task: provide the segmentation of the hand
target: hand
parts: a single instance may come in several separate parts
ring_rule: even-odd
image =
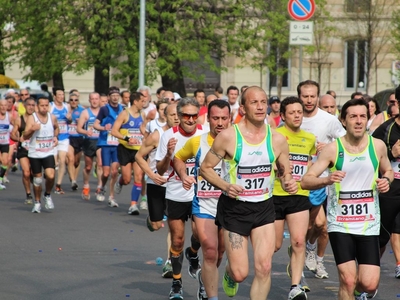
[[[149,175],[150,179],[152,179],[154,183],[158,185],[162,185],[166,183],[167,182],[167,178],[157,173],[155,173],[150,176]]]
[[[173,154],[174,154],[175,148],[176,145],[178,140],[174,138],[172,138],[168,141],[167,148],[167,155],[172,158]]]
[[[400,155],[400,140],[396,140],[398,141],[392,146],[392,150],[391,150],[393,157],[399,157]]]
[[[107,131],[111,129],[112,125],[109,123],[104,126],[105,131]]]
[[[56,147],[58,144],[58,138],[57,137],[53,137],[53,147]]]
[[[292,194],[296,194],[298,190],[298,186],[296,181],[292,178],[289,180],[284,182],[284,189],[287,193]]]
[[[93,134],[93,130],[91,127],[88,131],[87,129],[87,134],[85,134],[89,137],[91,137]]]
[[[137,139],[130,137],[129,138],[128,144],[131,145],[138,145],[140,144],[138,139]]]
[[[182,185],[185,190],[190,190],[193,184],[197,183],[196,182],[195,178],[192,176],[185,176],[182,180]]]
[[[327,185],[330,185],[334,183],[338,183],[342,181],[342,179],[346,176],[346,172],[340,171],[335,171],[328,176],[329,180],[330,183]]]
[[[225,191],[228,197],[236,199],[235,198],[244,191],[244,188],[242,186],[235,184],[229,184],[228,188]]]
[[[73,113],[69,112],[66,114],[66,118],[69,120],[71,120],[72,116],[72,114]]]
[[[41,129],[41,123],[37,122],[39,123],[34,123],[32,127],[32,130],[37,131]]]
[[[318,142],[317,141],[316,149],[317,153],[320,153],[325,146],[327,145],[326,143]]]
[[[381,193],[385,193],[389,191],[390,187],[389,181],[385,178],[378,178],[376,179],[377,187],[378,191]]]

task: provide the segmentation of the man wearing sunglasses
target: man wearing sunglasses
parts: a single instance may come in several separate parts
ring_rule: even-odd
[[[15,96],[18,96],[18,94],[13,95],[16,99],[17,104],[17,108],[16,106],[19,115],[22,116],[24,113],[25,115],[25,108],[24,104],[27,98],[28,99],[30,97],[30,93],[29,93],[28,89],[24,89],[20,90],[19,98],[19,102]]]
[[[383,111],[375,117],[370,127],[370,130],[371,134],[375,130],[382,124],[391,118],[388,115],[386,110],[384,111]],[[387,102],[386,101],[387,106],[392,105],[398,106],[398,102],[395,97],[395,92],[391,93]]]
[[[159,174],[169,173],[169,178],[166,188],[166,212],[171,235],[171,260],[173,271],[173,281],[169,296],[169,299],[183,299],[182,282],[181,274],[183,255],[185,223],[191,217],[192,211],[192,201],[194,194],[194,187],[187,190],[183,188],[181,179],[174,171],[172,167],[172,161],[175,154],[186,142],[189,138],[203,134],[205,131],[202,126],[197,124],[199,109],[199,103],[193,98],[183,98],[178,102],[177,109],[180,125],[171,128],[164,132],[161,138],[155,158],[157,162],[156,167]],[[189,271],[191,277],[195,278],[197,269],[200,267],[199,264],[197,251],[200,247],[198,240],[192,236],[191,240],[192,244],[189,253],[184,253],[190,262]],[[194,157],[186,161],[186,173],[194,175]]]
[[[70,140],[68,153],[70,157],[74,157],[74,178],[76,179],[78,175],[79,171],[80,162],[82,154],[82,147],[84,138],[81,134],[77,132],[77,124],[80,117],[84,109],[79,103],[79,95],[74,93],[69,95],[69,103],[71,111],[71,118],[68,126],[69,138],[69,142]],[[76,181],[71,181],[71,189],[75,192],[78,188]]]

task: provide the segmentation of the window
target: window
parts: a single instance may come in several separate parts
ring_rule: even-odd
[[[363,89],[366,85],[367,78],[366,77],[366,72],[368,68],[368,45],[366,41],[362,40],[348,40],[345,45],[345,61],[346,83],[346,88],[353,89],[359,88]]]
[[[347,12],[354,13],[370,11],[371,9],[371,0],[346,0],[345,3],[345,11]]]

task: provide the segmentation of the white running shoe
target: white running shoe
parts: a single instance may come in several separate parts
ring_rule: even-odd
[[[117,203],[113,197],[109,196],[108,202],[108,206],[111,207],[119,207],[118,203]]]
[[[0,190],[5,190],[6,188],[6,186],[1,183],[0,184]]]
[[[33,205],[32,213],[40,213],[41,211],[41,203],[39,202],[35,202],[34,207]]]
[[[9,179],[5,176],[3,178],[3,183],[10,183]]]
[[[329,275],[326,270],[323,264],[323,261],[317,261],[317,264],[315,272],[315,277],[320,279],[329,278]]]
[[[142,199],[140,203],[140,209],[143,210],[148,210],[148,206],[147,201]]]
[[[128,211],[128,214],[131,215],[139,215],[139,210],[136,204],[132,205],[131,205]]]
[[[120,175],[117,180],[114,186],[114,191],[116,194],[120,194],[122,189],[122,185],[118,182],[120,182],[121,175]]]
[[[55,209],[54,208],[54,204],[50,195],[46,196],[43,196],[43,198],[45,202],[45,208],[49,210]]]
[[[316,269],[317,264],[316,259],[316,250],[310,250],[306,248],[306,252],[305,265],[309,271],[315,271]]]
[[[96,191],[96,197],[97,201],[102,202],[105,200],[105,189],[99,188]]]

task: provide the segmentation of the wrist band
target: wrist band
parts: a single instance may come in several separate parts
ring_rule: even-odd
[[[383,176],[382,179],[386,179],[388,182],[390,186],[391,184],[391,182],[389,178],[385,176]]]

